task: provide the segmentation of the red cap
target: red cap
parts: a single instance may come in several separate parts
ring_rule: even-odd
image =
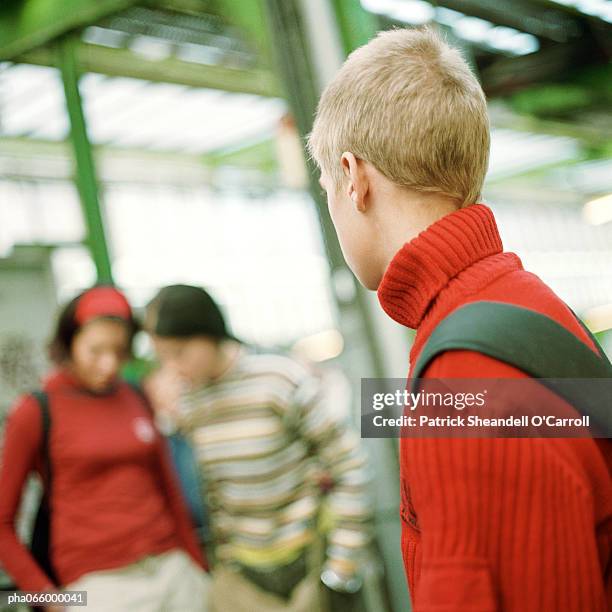
[[[83,325],[93,319],[101,317],[117,317],[129,321],[132,315],[130,306],[124,295],[119,291],[112,287],[95,287],[85,292],[79,299],[76,307],[75,316],[75,320],[79,325]]]

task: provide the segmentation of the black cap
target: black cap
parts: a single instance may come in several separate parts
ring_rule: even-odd
[[[158,336],[173,337],[207,336],[219,339],[236,339],[228,332],[223,315],[219,307],[213,299],[203,288],[186,285],[173,285],[161,289],[147,308],[147,326],[150,332]]]

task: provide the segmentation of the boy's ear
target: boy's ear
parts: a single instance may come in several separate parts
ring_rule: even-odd
[[[366,209],[366,198],[369,188],[368,178],[362,160],[358,159],[352,152],[343,152],[341,159],[341,163],[343,171],[348,180],[347,188],[347,194],[354,204],[359,212],[364,212]]]

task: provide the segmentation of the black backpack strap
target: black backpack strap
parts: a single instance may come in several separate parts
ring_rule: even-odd
[[[51,419],[49,398],[46,392],[36,391],[31,394],[36,400],[39,405],[42,423],[42,430],[41,451],[43,463],[43,493],[34,523],[30,547],[33,557],[54,583],[59,584],[51,558],[50,550],[51,532],[51,503],[50,505],[52,482],[52,464],[50,454],[50,443]],[[42,608],[34,607],[33,610],[42,610]]]
[[[461,307],[442,320],[434,330],[420,354],[411,376],[415,389],[425,369],[437,355],[450,350],[469,350],[481,353],[520,369],[533,378],[546,379],[544,383],[584,414],[591,415],[603,434],[612,436],[612,413],[611,402],[602,401],[601,395],[585,393],[585,385],[555,384],[553,379],[612,379],[612,365],[597,342],[589,332],[598,350],[599,356],[572,333],[550,318],[535,311],[510,304],[490,301],[479,301]]]
[[[45,478],[44,496],[48,499],[50,492],[52,477],[52,465],[50,457],[49,442],[51,423],[51,419],[48,394],[46,392],[38,390],[31,393],[39,405],[42,425],[42,431],[41,452],[43,460],[44,480]]]

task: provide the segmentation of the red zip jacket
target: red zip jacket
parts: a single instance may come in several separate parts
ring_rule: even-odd
[[[180,493],[164,440],[155,428],[141,397],[123,381],[111,394],[95,395],[80,388],[68,372],[60,372],[50,378],[43,388],[48,394],[52,421],[49,444],[53,472],[51,501],[51,560],[62,587],[89,572],[125,566],[145,556],[157,554],[175,548],[184,548],[201,567],[205,565]],[[21,589],[36,591],[51,587],[52,583],[16,535],[15,521],[25,483],[30,472],[41,472],[42,423],[38,403],[28,395],[16,405],[7,418],[0,471],[0,563]]]
[[[402,548],[414,612],[603,612],[612,606],[612,480],[612,444],[610,440],[574,439],[404,439],[400,447]],[[381,306],[396,321],[417,331],[409,362],[414,364],[433,329],[446,316],[469,301],[488,300],[511,303],[543,313],[567,328],[593,349],[593,345],[564,303],[536,276],[523,270],[520,259],[514,253],[504,253],[492,211],[479,203],[453,213],[437,221],[399,251],[389,265],[378,291]],[[458,350],[445,352],[433,360],[423,375],[430,378],[525,378],[523,371],[476,352]]]

